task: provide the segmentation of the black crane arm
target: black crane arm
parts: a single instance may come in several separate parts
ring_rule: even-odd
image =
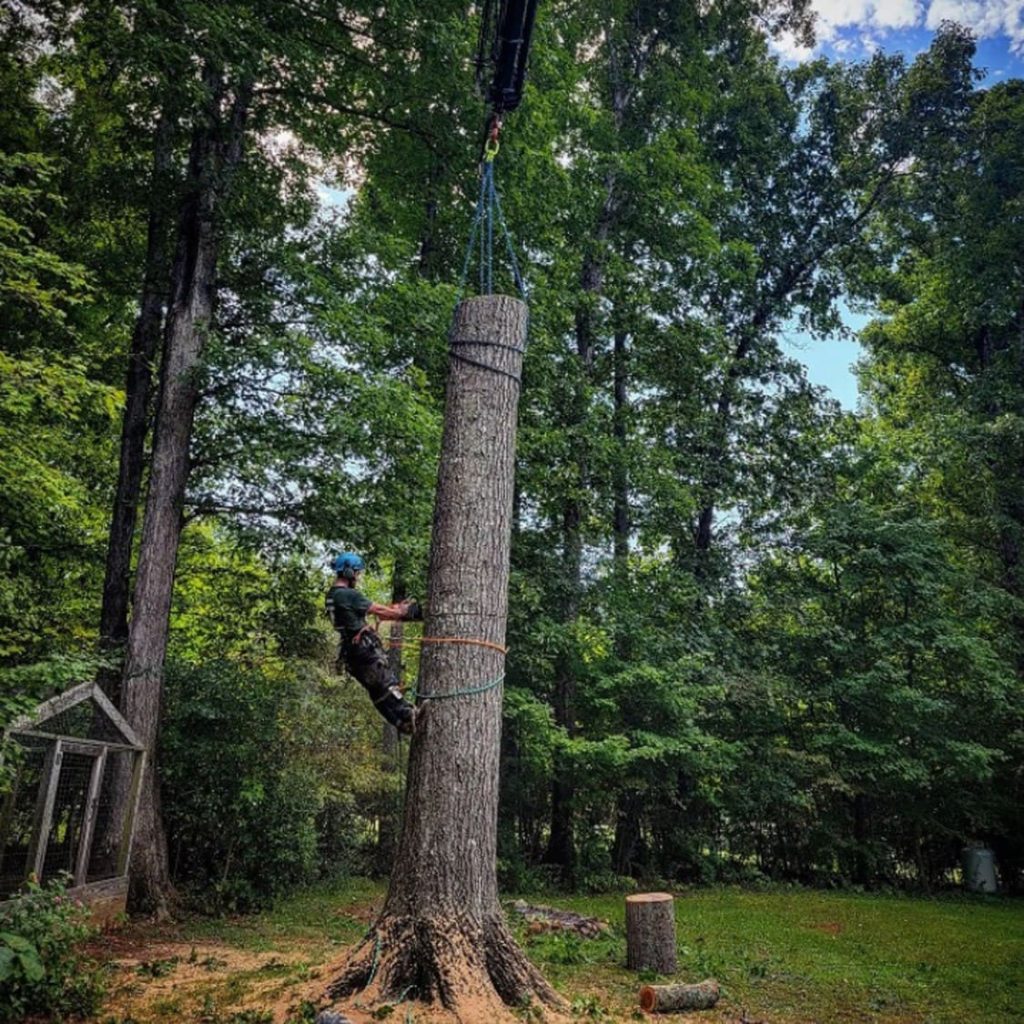
[[[527,61],[538,0],[501,0],[496,19],[496,28],[491,51],[494,73],[488,93],[488,99],[494,114],[499,115],[515,110],[521,102]]]

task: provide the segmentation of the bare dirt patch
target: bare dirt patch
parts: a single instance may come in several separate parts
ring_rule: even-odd
[[[845,929],[841,923],[832,921],[834,922],[824,922],[813,925],[814,929],[824,933],[835,936],[840,934]]]
[[[308,981],[314,968],[301,953],[256,953],[214,943],[167,942],[144,944],[118,937],[105,951],[103,958],[109,972],[109,994],[98,1020],[134,1021],[138,1024],[157,1024],[164,1021],[215,1022],[248,1009],[276,1012],[280,1004],[291,1003],[290,991]]]

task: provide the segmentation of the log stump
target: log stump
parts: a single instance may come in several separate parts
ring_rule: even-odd
[[[670,1013],[714,1008],[720,997],[720,989],[717,981],[713,977],[699,983],[661,986],[645,986],[640,989],[639,998],[641,1009],[649,1013]]]
[[[676,938],[673,896],[666,893],[646,893],[626,896],[627,968],[636,971],[646,970],[668,975],[677,970]]]

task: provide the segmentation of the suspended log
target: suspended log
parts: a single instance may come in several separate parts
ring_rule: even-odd
[[[675,922],[673,897],[666,893],[647,893],[626,896],[627,964],[628,969],[637,971],[646,970],[664,974],[673,974],[677,967]]]
[[[714,1008],[720,997],[719,983],[713,977],[696,984],[685,984],[658,986],[645,986],[640,989],[639,997],[641,1010],[650,1013],[667,1013]]]

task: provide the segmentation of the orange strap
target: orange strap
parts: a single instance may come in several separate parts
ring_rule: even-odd
[[[477,646],[493,650],[504,655],[508,654],[508,648],[494,642],[476,638],[452,637],[414,637],[398,639],[388,635],[387,640],[388,646],[402,647],[417,644],[445,643]],[[353,638],[352,643],[357,643],[365,632],[369,630],[380,635],[377,629],[367,623]]]
[[[428,644],[433,643],[440,644],[447,643],[451,644],[472,645],[494,650],[504,655],[508,653],[508,648],[496,643],[482,639],[457,637],[426,637],[399,639],[389,637],[388,641],[389,645],[402,646],[417,644]]]

